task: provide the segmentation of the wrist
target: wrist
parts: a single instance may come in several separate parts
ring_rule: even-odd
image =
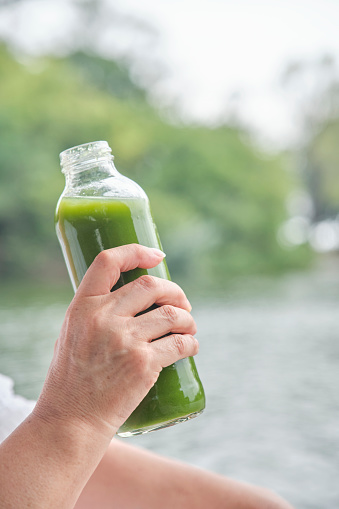
[[[55,404],[50,404],[46,401],[42,401],[39,399],[30,416],[34,428],[40,431],[44,437],[52,437],[60,443],[64,445],[66,450],[70,451],[71,454],[78,450],[84,453],[93,448],[105,451],[117,430],[112,425],[81,414],[70,412],[66,409]]]
[[[110,420],[106,420],[101,417],[93,406],[91,399],[84,391],[68,390],[59,383],[58,380],[52,380],[53,383],[45,383],[36,405],[32,413],[40,422],[45,424],[47,428],[52,430],[55,428],[62,433],[68,434],[76,439],[83,440],[87,442],[109,443],[112,439],[121,424],[118,418],[116,422]]]

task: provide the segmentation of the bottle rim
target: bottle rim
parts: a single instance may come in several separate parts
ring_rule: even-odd
[[[114,160],[111,149],[107,141],[99,140],[74,146],[65,150],[60,153],[60,161],[62,173],[67,173],[71,169],[76,169],[78,165],[86,163],[87,164],[92,164],[100,160],[109,158],[110,160]]]

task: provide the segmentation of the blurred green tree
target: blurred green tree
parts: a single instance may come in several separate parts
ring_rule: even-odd
[[[80,52],[64,59],[43,59],[20,63],[2,45],[0,54],[0,277],[52,281],[66,273],[54,232],[53,219],[54,207],[63,187],[63,178],[59,170],[58,153],[70,146],[105,138],[112,147],[119,170],[139,183],[150,196],[154,214],[168,257],[173,277],[196,287],[221,287],[229,277],[243,274],[273,272],[304,263],[308,257],[301,252],[287,253],[276,243],[276,230],[285,216],[284,201],[292,183],[281,159],[261,154],[245,140],[244,133],[235,128],[223,127],[216,129],[168,125],[146,101],[144,92],[131,81],[126,70],[116,63]]]
[[[294,104],[296,115],[296,121],[299,125],[300,135],[300,143],[296,150],[296,165],[300,178],[301,183],[311,196],[313,204],[313,212],[312,221],[316,222],[336,216],[339,212],[339,153],[337,140],[339,132],[339,84],[337,66],[335,61],[329,54],[309,61],[292,62],[285,71],[282,78],[283,87],[289,94]]]

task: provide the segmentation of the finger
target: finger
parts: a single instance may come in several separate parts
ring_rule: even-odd
[[[165,255],[162,251],[154,248],[150,248],[136,244],[131,244],[106,250],[99,253],[87,271],[79,287],[78,292],[90,296],[101,295],[109,293],[111,289],[120,277],[120,273],[139,267],[146,269],[154,267],[159,264]]]
[[[151,343],[149,346],[152,350],[158,363],[160,363],[161,367],[166,367],[181,359],[198,354],[199,346],[198,342],[194,336],[187,334],[172,334],[174,335],[167,336]]]
[[[191,314],[187,311],[183,309],[169,305],[165,305],[132,319],[132,333],[134,338],[149,341],[159,338],[169,333],[178,333],[195,335],[197,330],[195,322]]]
[[[151,305],[156,304],[160,306],[165,305],[170,305],[182,308],[191,311],[192,308],[183,290],[176,284],[171,281],[149,275],[145,275],[125,285],[112,293],[114,308],[115,313],[125,316],[134,316],[139,313],[148,309]]]

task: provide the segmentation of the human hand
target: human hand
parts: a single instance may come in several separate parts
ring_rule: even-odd
[[[96,258],[84,277],[66,314],[59,338],[56,343],[53,359],[41,395],[34,411],[36,415],[46,420],[55,419],[68,423],[87,425],[111,438],[145,396],[156,381],[162,368],[182,358],[194,355],[198,352],[198,343],[193,336],[196,332],[196,326],[190,313],[191,307],[183,291],[173,282],[150,276],[143,276],[115,291],[110,291],[122,273],[137,267],[148,269],[158,265],[164,256],[160,251],[135,244],[102,251]],[[158,308],[138,316],[137,314],[148,309],[153,304],[157,304]]]

